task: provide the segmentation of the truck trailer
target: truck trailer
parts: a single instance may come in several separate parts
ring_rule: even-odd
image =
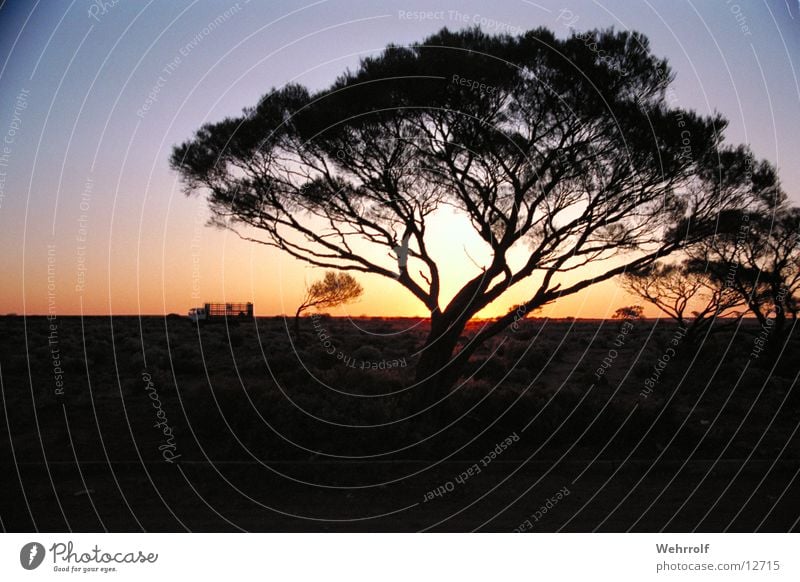
[[[206,303],[201,307],[195,307],[189,310],[188,317],[190,321],[195,322],[221,321],[225,319],[245,320],[246,319],[254,319],[253,302],[245,303]]]

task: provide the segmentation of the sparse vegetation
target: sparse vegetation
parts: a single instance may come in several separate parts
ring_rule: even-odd
[[[693,343],[704,334],[719,331],[726,325],[735,324],[747,311],[746,304],[740,293],[715,278],[708,272],[701,271],[699,265],[688,262],[679,264],[657,263],[650,268],[625,274],[622,279],[623,286],[629,291],[655,306],[662,312],[675,321],[681,328],[686,328],[686,340]]]

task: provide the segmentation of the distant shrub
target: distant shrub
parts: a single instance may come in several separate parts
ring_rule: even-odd
[[[639,319],[642,317],[644,309],[641,305],[631,305],[622,307],[616,310],[612,316],[612,319]]]
[[[165,347],[160,346],[148,347],[146,354],[149,367],[150,366],[156,366],[160,368],[168,368],[170,358]]]
[[[525,355],[529,348],[531,342],[525,341],[519,341],[509,340],[506,344],[508,357],[514,362],[525,356]]]
[[[301,365],[322,370],[327,370],[334,366],[337,362],[336,356],[326,352],[323,348],[314,346],[314,348],[307,350],[302,350],[295,352],[297,361],[295,365]]]
[[[126,397],[134,395],[141,389],[142,385],[142,381],[137,378],[126,378],[121,380],[121,387],[123,395]]]
[[[301,366],[295,354],[291,354],[286,352],[277,351],[277,352],[266,354],[266,363],[273,374],[277,374],[290,371],[295,370]]]
[[[140,339],[136,336],[129,336],[115,342],[118,354],[126,354],[138,351],[141,351],[141,343]]]
[[[126,359],[128,364],[128,369],[134,372],[141,371],[144,367],[144,359],[140,350],[135,352],[125,357],[125,361]],[[119,352],[117,355],[119,361],[121,355]]]
[[[171,350],[169,357],[172,361],[172,365],[175,371],[188,373],[193,372],[200,373],[204,367],[198,351],[186,344],[178,346]]]
[[[517,366],[512,369],[507,377],[507,381],[516,384],[527,384],[533,379],[534,375],[531,371],[524,367]]]
[[[263,356],[259,354],[259,355],[250,357],[243,361],[240,365],[240,370],[250,373],[267,373],[266,365]]]
[[[110,362],[110,349],[108,343],[104,342],[93,342],[92,346],[89,349],[89,356],[92,363],[101,365]]]
[[[244,336],[240,331],[236,330],[231,332],[229,336],[229,341],[231,346],[236,347],[241,347],[244,343]]]
[[[375,347],[371,345],[363,345],[357,349],[353,352],[353,356],[358,359],[368,361],[377,361],[382,359],[382,353]]]
[[[5,373],[17,373],[27,371],[27,357],[20,355],[13,355],[2,360],[2,368]]]
[[[475,378],[479,379],[484,379],[490,381],[499,382],[509,370],[510,366],[507,361],[503,358],[495,356],[482,361],[475,362],[476,373]]]
[[[530,369],[538,371],[545,367],[550,357],[549,351],[538,347],[531,347],[528,351],[526,355],[522,356],[521,364]]]

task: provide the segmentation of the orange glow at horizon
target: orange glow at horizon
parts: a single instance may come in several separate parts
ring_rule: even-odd
[[[268,247],[242,240],[233,233],[204,226],[207,215],[202,198],[175,197],[172,201],[172,212],[160,222],[155,220],[140,230],[139,238],[111,233],[110,247],[92,246],[86,250],[86,270],[81,273],[75,247],[54,249],[54,259],[48,265],[47,244],[29,247],[20,288],[5,286],[0,294],[0,313],[76,315],[159,315],[172,313],[185,314],[192,307],[207,302],[253,301],[258,316],[292,315],[302,299],[306,285],[322,276],[324,269],[312,267]],[[446,304],[465,282],[480,273],[479,265],[486,265],[491,253],[464,218],[448,211],[437,213],[430,221],[429,249],[440,268],[442,279],[441,308]],[[353,273],[366,289],[360,301],[330,310],[331,315],[426,318],[430,315],[422,303],[398,283],[381,276]],[[640,302],[629,296],[612,279],[558,300],[532,315],[545,317],[608,318],[618,307]],[[528,299],[533,292],[535,280],[531,279],[512,288],[499,299],[477,314],[475,318],[491,318],[505,314],[512,306]],[[385,260],[374,259],[390,268],[392,259],[388,254]],[[657,310],[645,308],[646,315],[657,315]],[[591,272],[585,269],[579,274],[590,277]]]

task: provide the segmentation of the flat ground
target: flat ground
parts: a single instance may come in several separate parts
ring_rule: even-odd
[[[434,412],[421,410],[410,380],[427,324],[413,320],[305,318],[299,338],[288,332],[292,322],[279,318],[197,327],[180,318],[0,318],[0,368],[2,416],[0,521],[7,531],[185,531],[515,531],[786,531],[800,528],[800,455],[797,338],[770,337],[758,358],[752,352],[759,329],[750,323],[691,342],[682,338],[674,345],[676,326],[663,321],[605,322],[529,320],[478,352],[469,375]]]

